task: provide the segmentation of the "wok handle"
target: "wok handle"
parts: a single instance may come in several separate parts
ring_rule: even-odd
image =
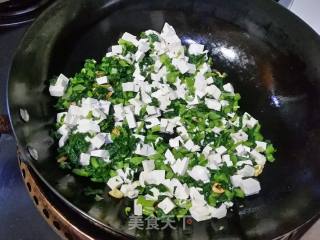
[[[9,119],[10,118],[6,115],[1,115],[0,113],[0,134],[9,134],[11,133],[11,129]]]

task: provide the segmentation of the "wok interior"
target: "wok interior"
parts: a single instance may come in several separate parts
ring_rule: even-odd
[[[318,212],[320,196],[319,169],[320,124],[319,119],[319,90],[320,70],[316,68],[316,58],[320,56],[320,48],[308,44],[308,32],[299,21],[275,5],[261,1],[182,1],[172,3],[168,1],[138,1],[134,5],[131,1],[97,2],[83,1],[55,4],[51,11],[52,17],[46,20],[44,15],[28,33],[18,52],[13,66],[9,89],[10,109],[16,136],[22,149],[29,145],[37,149],[40,157],[38,161],[32,161],[32,165],[41,175],[47,181],[72,203],[98,220],[102,223],[129,234],[147,237],[151,232],[138,232],[128,231],[127,220],[122,208],[125,201],[118,202],[108,198],[98,203],[83,195],[83,189],[87,186],[100,187],[82,178],[75,177],[60,169],[55,161],[56,145],[50,135],[56,112],[53,107],[55,100],[48,95],[48,80],[61,72],[70,77],[80,70],[85,59],[90,58],[101,59],[109,47],[114,44],[124,31],[136,34],[148,28],[160,31],[165,21],[173,26],[185,44],[195,41],[204,44],[213,58],[215,68],[228,74],[228,79],[242,96],[240,103],[241,110],[249,112],[261,122],[263,135],[272,141],[277,149],[276,160],[273,164],[267,164],[261,178],[262,190],[259,195],[249,197],[242,203],[236,204],[234,209],[226,219],[193,224],[186,236],[181,229],[152,232],[153,239],[162,239],[163,237],[209,239],[213,237],[264,238],[268,239],[291,230],[305,222]],[[30,123],[24,124],[19,117],[19,108],[27,108],[31,117]],[[293,31],[296,24],[302,28]],[[218,230],[221,225],[225,230]]]

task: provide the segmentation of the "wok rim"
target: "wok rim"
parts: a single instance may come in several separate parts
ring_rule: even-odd
[[[30,166],[39,178],[45,185],[51,191],[61,200],[69,207],[71,208],[85,219],[89,221],[97,227],[105,230],[107,234],[112,234],[117,236],[115,237],[136,238],[136,236],[130,235],[104,223],[101,221],[91,216],[87,213],[74,204],[65,197],[53,186],[49,183],[43,175],[42,175],[26,153],[26,146],[22,146],[16,133],[13,121],[13,117],[12,112],[10,105],[10,98],[9,87],[12,82],[12,80],[14,73],[13,69],[17,64],[18,55],[22,48],[27,38],[32,35],[33,29],[36,29],[38,24],[47,16],[50,15],[50,11],[51,11],[59,5],[64,3],[64,0],[57,0],[57,1],[49,5],[32,23],[27,29],[23,35],[15,51],[11,65],[8,71],[8,79],[5,84],[6,102],[5,106],[7,110],[10,124],[14,138],[15,138],[18,150],[18,154],[21,158],[28,166]],[[308,31],[312,38],[320,43],[320,35],[309,25],[302,19],[285,7],[274,1],[270,1],[267,3],[263,0],[255,0],[259,3],[269,4],[272,7],[276,7],[284,13],[289,17],[294,19],[297,23],[299,25],[307,31]],[[320,208],[317,213],[316,211],[313,216],[312,216],[304,222],[286,232],[274,237],[273,239],[277,239],[298,230],[308,223],[312,221],[316,218],[320,219]]]

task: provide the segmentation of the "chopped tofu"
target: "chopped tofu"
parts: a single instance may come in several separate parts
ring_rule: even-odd
[[[144,171],[147,172],[153,171],[155,168],[154,160],[145,160],[142,162]]]
[[[98,134],[94,137],[91,139],[90,140],[91,144],[94,149],[98,149],[101,148],[102,145],[105,144],[106,140],[106,134],[104,133],[100,133]]]
[[[135,199],[134,202],[134,215],[141,216],[143,211],[142,210],[142,205],[137,202],[139,200]]]
[[[213,166],[218,166],[222,161],[221,155],[217,153],[213,153],[209,155],[207,159],[208,159],[208,162],[209,168],[213,169],[215,168],[210,167],[213,163]]]
[[[179,135],[178,137],[172,138],[169,140],[169,143],[170,147],[177,148],[179,147],[180,143],[184,142],[183,141],[181,137]]]
[[[127,121],[129,128],[132,129],[136,127],[137,126],[134,115],[131,111],[127,111],[129,112],[125,113],[125,117]]]
[[[250,147],[245,146],[245,145],[240,144],[236,147],[237,155],[239,156],[243,156],[248,155],[246,154],[250,152]]]
[[[213,149],[212,148],[209,144],[205,146],[202,152],[202,155],[203,153],[206,158],[207,158]]]
[[[177,159],[176,162],[171,165],[171,167],[174,173],[175,173],[181,176],[185,174],[187,170],[189,161],[189,159],[185,157],[186,158],[181,159]]]
[[[79,161],[82,166],[88,166],[90,163],[90,154],[82,153],[80,155],[80,159]]]
[[[221,107],[221,103],[218,101],[214,99],[210,99],[206,98],[205,101],[205,103],[209,109],[212,109],[216,111],[220,111],[222,106]]]
[[[237,174],[242,176],[243,177],[250,177],[254,176],[255,170],[252,166],[248,165],[245,165],[244,168],[241,169],[237,171]]]
[[[67,88],[69,81],[69,80],[65,75],[61,74],[60,74],[57,79],[55,84],[54,85],[50,85],[49,90],[51,96],[59,97],[63,96],[65,91]]]
[[[266,157],[260,153],[255,150],[252,150],[250,153],[251,157],[254,158],[255,162],[260,165],[265,165],[266,161]]]
[[[122,52],[122,46],[120,45],[113,45],[111,48],[112,53],[117,54],[121,54]]]
[[[248,140],[248,136],[243,130],[239,130],[238,132],[230,134],[231,137],[235,143],[244,142]]]
[[[152,170],[154,171],[146,172],[146,176],[145,181],[147,184],[153,184],[158,185],[162,183],[165,179],[165,170]]]
[[[233,163],[230,159],[230,155],[227,154],[222,156],[222,161],[225,162],[228,167],[232,167],[233,165]]]
[[[95,122],[91,120],[87,119],[81,119],[80,121],[79,119],[77,130],[81,133],[85,133],[89,132],[92,133],[96,133],[100,132],[100,129],[99,125]]]
[[[243,126],[245,126],[251,129],[259,122],[248,113],[246,113],[248,112],[244,113],[242,120],[242,121]]]
[[[102,85],[108,83],[108,79],[107,76],[104,76],[96,78],[96,82],[100,85]]]
[[[90,152],[91,156],[96,157],[102,158],[104,160],[109,160],[109,158],[110,156],[108,151],[106,150],[94,150]]]
[[[221,204],[220,207],[217,208],[213,207],[209,207],[209,209],[211,217],[215,218],[220,219],[226,216],[227,214],[227,209],[225,204]]]
[[[145,53],[148,51],[149,51],[150,47],[148,42],[147,39],[140,39],[138,43],[138,51]]]
[[[113,176],[115,177],[111,177],[107,182],[108,187],[109,186],[111,190],[117,188],[119,188],[123,183],[123,181],[120,176]]]
[[[231,182],[234,187],[239,187],[241,185],[242,181],[242,176],[240,175],[234,175],[230,177]]]
[[[204,54],[204,45],[199,44],[195,43],[191,43],[193,44],[190,44],[188,50],[189,54],[196,55]]]
[[[216,152],[221,155],[226,153],[227,151],[227,150],[224,146],[220,146],[214,150],[216,151]]]
[[[255,150],[258,152],[264,152],[266,150],[267,144],[266,142],[258,141],[255,142],[256,144]]]
[[[234,93],[234,89],[232,85],[229,83],[228,83],[224,85],[223,86],[224,91],[231,93]]]
[[[126,41],[131,42],[133,45],[138,46],[138,41],[136,37],[136,36],[133,35],[129,33],[125,32],[121,38]]]
[[[135,154],[143,156],[147,156],[147,157],[155,154],[156,153],[153,146],[149,144],[138,144],[136,150],[135,149]]]
[[[165,157],[166,159],[165,161],[170,164],[174,164],[176,161],[175,157],[174,156],[170,150],[168,148],[165,153]]]
[[[183,186],[180,182],[180,185],[179,183],[175,189],[174,196],[178,199],[185,200],[189,198],[189,190],[187,184],[183,184]]]
[[[207,87],[206,90],[206,94],[213,97],[217,100],[219,100],[220,96],[221,96],[221,92],[219,88],[218,87],[214,85],[211,85]]]
[[[133,82],[124,82],[126,83],[122,83],[122,91],[125,92],[138,92],[139,90],[139,86],[137,85]]]
[[[259,181],[256,180],[252,178],[248,178],[241,181],[240,186],[241,189],[247,197],[248,196],[253,195],[259,193],[261,189]]]
[[[209,210],[207,206],[198,206],[200,205],[193,206],[192,204],[192,206],[189,210],[192,217],[198,222],[207,220],[211,218],[211,213],[207,210]]]
[[[100,108],[107,116],[109,113],[109,111],[111,103],[108,101],[103,100],[99,100]]]
[[[189,68],[189,65],[187,61],[180,59],[176,59],[175,57],[172,61],[172,65],[174,66],[183,74],[187,72],[188,72]]]
[[[192,170],[188,170],[188,172],[189,176],[193,178],[193,179],[197,181],[201,181],[205,183],[208,183],[209,181],[209,172],[207,168],[202,166],[197,165],[192,168]]]
[[[158,207],[166,214],[167,214],[172,211],[175,207],[175,205],[171,200],[171,199],[167,197],[168,198],[166,198],[158,204]]]

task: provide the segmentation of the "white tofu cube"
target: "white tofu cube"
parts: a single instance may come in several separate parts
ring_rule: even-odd
[[[144,171],[147,172],[153,171],[155,168],[154,160],[145,160],[143,161],[142,162]]]
[[[183,74],[189,71],[189,65],[187,61],[180,59],[176,59],[175,57],[172,61],[172,65],[174,66]]]
[[[217,100],[219,100],[220,96],[221,96],[221,92],[219,88],[218,87],[214,85],[211,85],[207,87],[206,90],[206,94],[213,97]]]
[[[103,159],[104,161],[108,161],[110,156],[108,151],[106,150],[94,150],[92,151],[91,151],[90,155],[94,157],[98,157]]]
[[[213,78],[211,77],[210,77],[206,79],[207,85],[213,84],[214,82]]]
[[[214,133],[219,134],[223,129],[218,127],[214,127],[212,130]]]
[[[79,119],[77,130],[81,133],[85,133],[89,132],[92,133],[96,133],[100,132],[100,129],[99,125],[95,122],[91,120],[87,119],[81,119],[80,121]]]
[[[113,45],[111,48],[112,53],[117,54],[121,54],[122,52],[122,46],[120,45]]]
[[[205,101],[205,103],[209,109],[212,109],[216,111],[220,111],[221,109],[221,103],[218,101],[214,99],[210,99],[206,98]]]
[[[213,207],[209,207],[209,210],[212,218],[216,218],[219,219],[224,218],[227,214],[227,210],[226,205],[222,204],[217,208]]]
[[[252,150],[250,153],[251,157],[254,158],[255,162],[260,165],[265,165],[266,161],[266,157],[260,153],[255,150]]]
[[[64,74],[60,74],[57,79],[57,80],[55,84],[56,86],[60,86],[66,88],[69,82],[69,78],[67,78]]]
[[[98,134],[90,140],[91,144],[93,148],[97,149],[101,148],[104,143],[105,145],[106,140],[105,142],[106,138],[106,134],[104,133],[100,133]]]
[[[135,154],[143,156],[147,156],[147,157],[152,155],[156,153],[153,146],[149,144],[138,144],[135,151]]]
[[[192,170],[188,170],[188,172],[189,176],[193,178],[193,179],[197,181],[201,181],[205,183],[208,183],[210,179],[209,172],[207,168],[202,166],[197,165],[192,168]]]
[[[249,179],[245,179],[240,183],[240,187],[242,191],[243,191],[246,196],[248,196],[256,194],[260,192],[261,188],[259,181],[256,180],[252,178],[247,178]]]
[[[102,85],[108,83],[108,79],[107,76],[104,76],[96,78],[96,82],[100,85]]]
[[[172,211],[175,207],[175,205],[171,200],[171,199],[167,197],[168,198],[166,198],[158,204],[158,207],[163,210],[164,213],[167,214]]]
[[[170,150],[168,148],[165,153],[165,157],[166,159],[165,161],[170,164],[174,164],[176,160],[174,156]]]
[[[50,95],[55,97],[59,97],[63,96],[65,91],[65,87],[53,85],[50,85],[49,89]]]
[[[146,172],[146,176],[145,181],[147,184],[153,184],[158,185],[162,183],[165,179],[165,170],[152,170],[154,171]]]
[[[132,129],[136,127],[137,126],[136,121],[134,115],[130,110],[129,112],[125,113],[125,117],[127,121],[129,128]]]
[[[238,132],[230,134],[231,137],[235,143],[244,142],[248,140],[248,136],[243,130],[239,130]]]
[[[191,43],[189,46],[188,50],[189,54],[196,55],[204,54],[204,45],[203,45],[196,43]]]
[[[157,108],[154,106],[150,106],[149,104],[146,108],[146,110],[148,114],[148,115],[152,115],[157,114]]]
[[[243,180],[242,181],[242,176],[240,175],[234,175],[230,177],[231,182],[234,187],[240,187],[241,184]]]
[[[138,92],[139,90],[139,89],[135,83],[133,82],[124,82],[126,83],[122,83],[122,90],[125,92]]]
[[[80,159],[79,161],[82,166],[88,166],[90,163],[90,155],[85,153],[81,153],[80,155]]]
[[[60,148],[64,146],[68,138],[68,135],[62,135],[60,139],[59,140],[58,144]]]
[[[227,154],[222,156],[222,161],[225,162],[228,167],[229,167],[233,166],[233,163],[230,158],[230,155]]]
[[[111,102],[103,100],[99,100],[100,109],[107,115],[109,114],[109,110],[110,108]]]
[[[125,32],[121,38],[126,41],[131,42],[134,46],[138,46],[138,41],[136,37],[136,36],[133,35],[129,33]]]
[[[189,190],[187,184],[182,185],[180,182],[180,185],[179,183],[175,189],[174,196],[178,199],[185,200],[189,198]]]
[[[178,148],[181,142],[182,144],[183,140],[182,139],[179,135],[178,137],[172,138],[169,140],[169,143],[170,147],[174,148]]]
[[[70,133],[70,129],[67,125],[63,124],[57,131],[59,134],[64,135],[68,135]]]
[[[139,62],[144,58],[145,54],[144,52],[138,51],[135,53],[135,61],[138,62]]]
[[[234,93],[234,89],[232,85],[229,83],[228,83],[224,85],[223,86],[224,91],[231,93]]]
[[[212,148],[209,144],[205,146],[202,152],[202,155],[203,153],[206,158],[207,158],[213,149]]]
[[[172,171],[173,169],[173,172],[181,176],[185,174],[187,170],[189,162],[189,159],[185,157],[186,158],[181,159],[177,159],[176,162],[171,165]]]
[[[137,203],[138,200],[136,198],[134,201],[134,215],[141,216],[142,216],[143,208],[142,210],[142,205]]]
[[[147,39],[140,39],[138,42],[138,51],[145,53],[145,52],[149,51],[150,47]]]
[[[258,141],[255,142],[256,144],[255,150],[258,152],[264,152],[266,150],[267,144],[266,142]]]
[[[123,183],[123,181],[120,176],[113,176],[115,177],[111,177],[107,182],[107,185],[111,188],[109,189],[114,189],[120,187]]]
[[[250,152],[250,148],[241,144],[240,144],[236,147],[237,155],[239,156],[243,156],[248,155],[246,154]]]
[[[215,149],[215,150],[218,154],[222,155],[226,153],[227,151],[227,149],[222,145]]]
[[[245,165],[244,168],[241,169],[237,171],[237,174],[242,176],[243,177],[250,177],[254,176],[255,170],[252,166],[248,165]]]
[[[190,213],[193,218],[198,222],[207,220],[211,218],[211,214],[207,206],[203,206],[195,205],[197,206],[192,206],[189,210]]]
[[[146,122],[150,124],[146,125],[146,128],[149,129],[156,126],[160,125],[160,122],[158,118],[156,117],[148,117],[150,118],[146,118],[145,121]]]

